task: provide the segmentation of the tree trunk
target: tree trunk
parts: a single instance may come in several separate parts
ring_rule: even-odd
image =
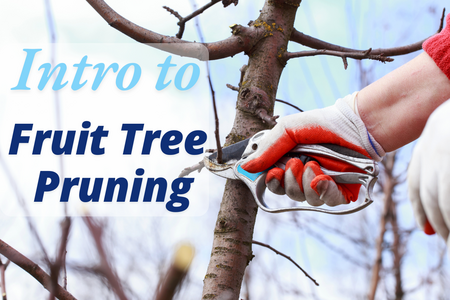
[[[233,128],[227,139],[226,144],[232,144],[248,137],[261,130],[269,128],[269,124],[263,122],[257,115],[265,114],[272,115],[276,93],[280,76],[285,65],[282,54],[286,51],[288,42],[292,31],[296,12],[302,0],[266,0],[260,15],[251,25],[262,29],[259,39],[249,53],[245,53],[249,56],[248,67],[243,70],[244,74],[237,101],[236,115]],[[234,180],[228,180],[225,189],[215,228],[211,258],[204,281],[203,299],[239,299],[240,291],[245,269],[252,258],[252,239],[257,211],[257,206],[250,191],[242,182]],[[232,27],[234,35],[240,35],[244,38],[245,32],[240,32],[240,26]]]

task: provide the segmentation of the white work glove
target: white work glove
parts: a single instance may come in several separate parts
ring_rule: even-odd
[[[285,154],[299,144],[320,144],[324,143],[340,145],[358,152],[363,155],[376,161],[380,161],[385,154],[383,149],[368,132],[363,122],[353,109],[357,92],[336,101],[335,105],[325,108],[296,114],[281,118],[276,126],[266,134],[260,142],[256,151],[246,159],[242,165],[243,169],[252,173],[264,171],[275,163]],[[300,159],[294,157],[288,161],[284,170],[280,168],[274,168],[269,171],[266,178],[266,185],[272,192],[281,195],[286,194],[292,199],[298,201],[307,201],[310,205],[317,206],[325,204],[332,206],[349,203],[358,199],[360,184],[336,184],[332,178],[323,174],[318,164],[329,170],[344,172],[361,172],[361,170],[342,162],[317,156],[311,156],[319,162],[311,161],[304,165]]]
[[[450,210],[450,100],[447,100],[433,112],[429,119],[421,136],[414,150],[412,158],[409,166],[408,175],[409,196],[413,206],[414,214],[420,228],[428,234],[434,234],[435,231],[445,239],[449,246]]]

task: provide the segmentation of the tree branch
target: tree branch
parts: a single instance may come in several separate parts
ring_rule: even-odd
[[[363,52],[362,50],[352,49],[329,43],[305,34],[294,29],[290,37],[290,40],[311,48],[316,49],[321,49],[333,51],[346,52]],[[427,38],[413,44],[398,47],[390,48],[381,48],[372,50],[371,53],[372,55],[395,56],[403,55],[417,51],[422,49],[422,43],[429,38]],[[439,26],[437,33],[438,33],[442,30],[445,16],[445,9],[444,7]]]
[[[217,158],[216,158],[218,163],[221,164],[223,163],[222,156],[222,147],[220,142],[219,127],[219,121],[216,103],[215,92],[213,87],[212,82],[209,65],[208,61],[206,61],[207,75],[210,90],[213,104],[213,108],[215,120],[215,132],[214,130],[215,135],[217,151]],[[199,25],[199,23],[197,19],[195,23],[199,37],[202,43],[204,42],[203,34]],[[192,4],[195,10],[197,4],[193,0]],[[204,11],[208,5],[205,5],[207,6],[203,6],[204,10],[200,12],[200,13]],[[210,4],[212,5],[215,3],[211,2]],[[198,11],[200,10],[196,10],[196,12]]]
[[[185,28],[185,23],[194,18],[202,13],[207,9],[211,7],[215,4],[221,1],[222,0],[212,0],[212,1],[200,8],[196,10],[185,18],[181,17],[181,15],[177,12],[170,8],[166,6],[163,6],[163,8],[170,12],[172,14],[179,19],[179,20],[180,21],[176,24],[180,26],[179,31],[176,35],[177,38],[180,39],[182,38]]]
[[[1,290],[2,300],[7,300],[6,285],[5,272],[10,262],[9,258],[5,264],[2,263],[1,258],[0,261],[0,282]]]
[[[294,52],[287,52],[283,55],[286,61],[293,58],[321,55],[327,55],[341,57],[344,63],[344,67],[346,70],[348,65],[347,58],[360,59],[368,59],[377,60],[383,62],[392,62],[393,60],[392,58],[384,56],[383,54],[377,55],[372,54],[372,48],[365,51],[349,52],[336,51],[332,50],[321,49],[317,50]]]
[[[385,235],[387,230],[386,226],[392,216],[391,210],[392,206],[391,204],[393,200],[392,196],[395,186],[393,180],[393,171],[395,160],[395,153],[389,153],[383,161],[384,169],[384,174],[386,178],[383,189],[384,197],[384,205],[383,212],[380,219],[380,229],[379,234],[376,241],[376,255],[374,263],[372,270],[372,277],[370,283],[369,293],[367,298],[370,300],[374,300],[380,279],[380,273],[383,266],[383,247]]]
[[[60,245],[57,256],[54,263],[50,265],[50,275],[52,282],[52,291],[49,299],[54,299],[54,295],[53,288],[57,286],[61,268],[65,269],[65,261],[68,238],[70,231],[71,223],[71,219],[67,216],[61,224],[61,236]],[[67,279],[65,276],[63,280],[64,282],[64,288],[67,289]]]
[[[50,292],[52,292],[52,282],[50,276],[44,271],[35,263],[30,260],[19,252],[10,246],[2,240],[0,240],[0,253],[35,278],[39,282],[43,285],[42,286]],[[54,288],[54,293],[57,298],[61,300],[76,300],[76,298],[58,284]]]
[[[187,273],[192,261],[194,257],[194,248],[190,245],[186,244],[179,247],[179,248],[174,255],[173,262],[170,267],[165,276],[162,277],[155,299],[156,300],[172,300],[176,292],[180,287]]]
[[[281,252],[277,250],[269,245],[253,240],[252,243],[258,245],[265,247],[273,251],[274,252],[278,255],[280,255],[284,257],[290,261],[299,269],[303,272],[306,277],[307,277],[312,281],[313,281],[316,286],[320,286],[319,285],[315,279],[313,278],[295,262],[292,258]]]
[[[173,37],[165,36],[139,26],[132,22],[124,18],[116,12],[102,0],[86,0],[99,14],[109,25],[133,39],[142,43],[169,44],[167,43],[179,44],[181,50],[185,56],[199,58],[197,48],[196,46],[198,43],[186,41]],[[209,50],[209,60],[214,60],[232,56],[244,51],[246,52],[251,49],[253,42],[252,32],[258,30],[253,27],[241,27],[241,30],[246,31],[247,35],[243,38],[235,34],[224,40],[216,42],[202,44]]]
[[[90,232],[96,245],[97,250],[100,258],[100,268],[99,270],[103,276],[107,279],[113,291],[120,300],[128,300],[123,290],[122,285],[118,277],[112,268],[108,260],[107,254],[104,247],[103,242],[103,227],[90,216],[87,216],[83,218]]]
[[[276,102],[279,102],[285,104],[294,108],[300,112],[304,112],[303,110],[296,106],[286,101],[278,99],[275,99]]]

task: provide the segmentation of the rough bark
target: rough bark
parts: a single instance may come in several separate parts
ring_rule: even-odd
[[[234,125],[227,139],[227,145],[246,138],[263,129],[267,129],[270,125],[262,121],[258,116],[262,112],[273,116],[273,110],[278,83],[284,66],[283,55],[292,32],[295,15],[301,0],[287,1],[280,1],[266,0],[264,6],[258,19],[250,24],[250,27],[258,29],[258,41],[248,53],[249,57],[249,63],[241,82]],[[214,239],[210,262],[204,282],[203,299],[238,299],[245,270],[252,257],[252,237],[257,211],[257,207],[249,190],[242,182],[229,180],[226,185],[214,232]],[[241,35],[240,26],[234,26],[233,35]]]

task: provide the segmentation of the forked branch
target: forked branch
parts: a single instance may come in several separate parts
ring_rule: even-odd
[[[181,39],[183,35],[185,28],[185,24],[190,20],[194,18],[202,13],[206,10],[211,7],[215,4],[221,1],[222,0],[212,0],[212,1],[200,8],[196,10],[192,13],[184,18],[177,12],[170,8],[166,6],[163,6],[163,8],[170,12],[172,14],[179,19],[179,22],[176,24],[180,26],[179,31],[176,35],[177,38]]]
[[[180,48],[184,55],[196,58],[197,51],[192,52],[192,48],[199,44],[198,43],[186,41],[181,39],[160,34],[144,28],[126,19],[113,10],[110,6],[106,4],[104,0],[86,0],[100,15],[109,25],[135,40],[142,43],[156,43],[154,44],[164,43],[179,44]],[[211,43],[202,43],[209,50],[209,60],[215,60],[235,55],[241,52],[248,52],[253,44],[253,39],[250,37],[253,30],[257,30],[253,27],[245,27],[247,30],[248,38],[243,38],[237,35],[234,35],[224,40]]]
[[[52,281],[49,275],[36,264],[6,243],[0,239],[0,253],[35,278],[39,282],[43,285],[42,286],[50,292],[52,291]],[[53,287],[55,297],[61,300],[76,300],[76,298],[58,284]]]

